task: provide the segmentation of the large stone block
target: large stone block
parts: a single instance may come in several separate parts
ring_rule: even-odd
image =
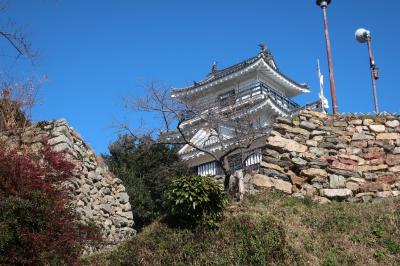
[[[372,140],[375,138],[371,135],[370,135],[362,133],[354,133],[352,137],[352,139],[353,141],[358,140]]]
[[[386,163],[390,166],[400,165],[400,154],[388,154],[386,158]]]
[[[342,188],[346,187],[346,185],[345,178],[343,176],[335,175],[329,175],[329,187],[332,188]]]
[[[395,140],[400,139],[400,134],[398,133],[379,133],[378,135],[377,133],[376,139],[379,140]]]
[[[385,123],[386,125],[387,126],[391,128],[396,128],[400,126],[400,122],[397,120],[390,120]]]
[[[309,131],[311,131],[317,128],[317,127],[314,123],[307,121],[301,121],[300,125],[299,125],[300,127]]]
[[[252,180],[252,184],[257,187],[260,188],[269,188],[273,187],[288,194],[292,194],[292,183],[288,182],[268,176],[259,174],[255,174]]]
[[[334,198],[341,199],[345,199],[350,197],[353,195],[351,190],[346,188],[341,188],[343,189],[321,189],[320,192],[321,196],[323,196],[331,199]]]
[[[301,153],[307,151],[308,147],[293,140],[288,139],[278,136],[272,136],[274,137],[269,137],[267,141],[267,145],[273,148],[285,151],[293,152],[297,152]]]
[[[310,169],[305,169],[301,171],[301,175],[308,177],[321,177],[325,178],[329,175],[328,174],[324,169],[312,168],[308,168]]]
[[[372,124],[368,126],[370,127],[369,128],[371,131],[380,133],[385,132],[386,128],[384,125],[378,125]]]
[[[390,185],[380,182],[369,182],[362,185],[361,184],[360,190],[363,192],[370,192],[385,191],[390,190]]]

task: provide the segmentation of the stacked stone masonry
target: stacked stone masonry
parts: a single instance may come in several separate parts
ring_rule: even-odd
[[[74,174],[74,178],[65,184],[69,188],[71,195],[71,203],[74,207],[84,223],[93,222],[101,228],[104,239],[108,244],[114,244],[126,239],[135,234],[133,218],[129,197],[121,180],[113,176],[104,163],[82,139],[79,135],[73,128],[69,127],[65,120],[59,120],[50,122],[41,122],[25,129],[20,137],[3,135],[0,138],[3,141],[7,141],[11,145],[18,143],[32,148],[39,152],[45,140],[56,151],[66,151],[69,158],[75,165]]]
[[[331,200],[368,201],[375,198],[391,197],[400,195],[400,121],[398,116],[334,116],[306,110],[294,117],[288,118],[278,118],[271,133],[268,137],[259,173],[254,175],[246,182],[247,190],[259,189],[272,187],[294,196],[303,197],[308,196],[319,202],[327,202]]]

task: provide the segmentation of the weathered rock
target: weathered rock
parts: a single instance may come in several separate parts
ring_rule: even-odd
[[[285,173],[285,170],[280,166],[276,164],[270,163],[269,163],[262,161],[260,164],[260,165],[262,168],[273,169],[278,171],[282,173]]]
[[[364,158],[369,160],[374,159],[383,158],[385,156],[385,152],[381,151],[377,151],[373,152],[374,151],[370,152],[369,152],[363,155]]]
[[[274,158],[279,159],[280,157],[280,153],[274,150],[269,149],[265,149],[263,153],[265,155],[270,156]]]
[[[389,171],[392,172],[396,173],[400,172],[400,166],[397,166],[389,168]]]
[[[314,147],[310,147],[309,150],[312,154],[313,153],[318,156],[322,156],[326,154],[327,154],[327,150],[326,150],[322,148]]]
[[[297,185],[301,187],[305,183],[305,179],[302,178],[298,176],[293,173],[293,174],[288,175],[290,176],[291,183],[294,185]]]
[[[358,172],[367,172],[383,170],[388,168],[388,166],[384,164],[380,164],[382,165],[368,165],[358,166],[357,169]]]
[[[376,197],[381,198],[391,197],[392,196],[392,192],[390,191],[380,191],[376,192]]]
[[[336,147],[337,146],[333,143],[329,142],[322,142],[319,146],[320,148],[331,149],[335,149]]]
[[[318,142],[314,140],[307,140],[306,143],[306,145],[314,147],[317,147],[318,146]]]
[[[372,192],[383,191],[390,190],[390,185],[384,183],[378,182],[368,182],[370,183],[366,183],[362,185],[361,184],[360,190],[363,192]]]
[[[343,176],[335,175],[329,175],[329,187],[332,188],[342,188],[346,187],[346,185],[345,178]]]
[[[371,140],[375,138],[373,136],[362,133],[354,133],[352,137],[353,142],[355,140]]]
[[[332,201],[330,201],[330,200],[324,197],[318,196],[314,196],[313,199],[314,202],[321,204],[326,204]]]
[[[344,188],[342,189],[321,189],[320,193],[322,194],[320,195],[331,199],[333,198],[338,199],[344,199],[348,198],[352,196],[352,192],[350,189]]]
[[[400,126],[400,122],[397,120],[390,120],[386,122],[385,125],[391,128],[396,128]]]
[[[269,157],[263,156],[263,161],[269,163],[278,165],[284,168],[290,168],[293,164],[290,162],[285,161]]]
[[[312,168],[324,168],[328,166],[329,164],[326,160],[318,159],[311,159],[309,163]]]
[[[273,187],[284,192],[288,194],[292,194],[292,184],[289,182],[283,181],[283,180],[259,174],[256,174],[253,178],[252,182],[254,186],[261,188],[269,188]]]
[[[118,193],[117,197],[120,203],[125,204],[129,202],[129,197],[127,193]]]
[[[271,177],[266,176],[261,174],[255,174],[252,180],[252,184],[257,187],[264,188],[268,188],[272,187]]]
[[[378,135],[377,133],[376,139],[379,140],[396,140],[400,138],[400,134],[398,133],[379,133]]]
[[[316,136],[320,136],[327,135],[327,132],[326,131],[318,130],[314,130],[311,132],[311,136],[313,137]]]
[[[275,130],[279,132],[289,132],[295,134],[299,134],[304,136],[307,138],[309,137],[310,133],[306,130],[301,128],[293,127],[289,126],[285,124],[276,124],[274,127]]]
[[[333,126],[338,127],[347,127],[348,125],[348,123],[344,121],[335,121],[334,123],[333,121]]]
[[[386,164],[388,164],[390,166],[400,165],[400,155],[398,154],[394,155],[396,154],[388,154],[386,158]]]
[[[369,125],[370,130],[374,132],[378,132],[380,133],[385,132],[386,128],[384,125],[376,125],[373,124]]]
[[[300,165],[300,166],[308,164],[306,163],[308,162],[298,157],[293,157],[291,161],[296,165]]]
[[[288,151],[290,152],[294,151],[295,152],[303,152],[307,151],[308,147],[295,141],[288,139],[283,138],[278,136],[273,136],[275,137],[269,137],[267,143],[267,145],[273,148],[275,148]]]
[[[346,186],[345,184],[346,188],[347,188],[354,192],[354,191],[358,191],[360,187],[360,184],[359,184],[355,182],[346,182]]]
[[[291,194],[292,192],[292,184],[289,182],[278,179],[272,179],[273,187],[274,187],[279,190],[285,192],[283,193]]]
[[[352,125],[361,125],[363,121],[360,119],[353,119],[355,120],[350,120],[348,123]]]
[[[290,181],[290,180],[289,176],[279,171],[272,169],[270,169],[262,168],[260,172],[264,175],[281,179],[286,181]]]
[[[368,126],[373,123],[374,123],[374,120],[370,119],[371,118],[367,118],[363,120],[363,125]]]
[[[321,177],[325,178],[329,175],[327,173],[324,169],[312,168],[308,168],[310,169],[305,169],[301,171],[301,174],[308,177]]]
[[[384,175],[380,176],[377,178],[377,182],[380,182],[388,184],[393,184],[398,181],[400,180],[400,175],[394,174],[387,174],[389,175]]]
[[[299,125],[300,127],[305,129],[311,131],[317,128],[317,127],[314,123],[306,121],[301,121],[300,125]]]
[[[336,161],[333,161],[331,167],[332,165],[332,168],[343,170],[349,171],[353,171],[357,170],[357,165],[351,164],[341,163],[343,162],[338,161],[334,160]]]
[[[281,123],[286,124],[290,126],[292,125],[292,121],[290,119],[282,117],[278,117],[276,120],[277,123]]]

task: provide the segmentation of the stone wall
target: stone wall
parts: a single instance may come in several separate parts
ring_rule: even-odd
[[[73,205],[80,216],[83,222],[93,222],[101,227],[104,239],[110,244],[117,243],[126,239],[136,233],[132,227],[134,223],[128,194],[126,192],[121,180],[113,176],[107,168],[101,158],[97,157],[91,148],[87,145],[73,128],[69,127],[65,120],[58,120],[50,122],[41,122],[25,129],[19,138],[14,135],[0,135],[0,140],[8,142],[11,146],[17,144],[31,146],[34,150],[39,151],[43,145],[44,140],[57,151],[66,150],[71,161],[75,164],[74,177],[71,181],[67,183],[71,193]]]
[[[395,116],[360,117],[354,116],[332,116],[306,110],[301,112],[298,116],[290,118],[278,118],[273,130],[267,140],[259,173],[254,175],[246,182],[247,190],[274,187],[294,196],[302,197],[307,196],[313,197],[316,201],[325,202],[332,200],[365,201],[375,198],[400,196],[400,129],[399,117]]]

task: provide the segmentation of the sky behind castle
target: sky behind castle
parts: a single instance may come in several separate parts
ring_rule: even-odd
[[[218,61],[220,69],[257,54],[259,42],[264,42],[272,52],[281,71],[296,81],[308,83],[311,88],[310,94],[294,98],[301,104],[317,100],[319,87],[315,62],[320,59],[322,71],[325,76],[325,94],[329,96],[329,84],[322,14],[314,0],[300,0],[196,1],[170,0],[122,1],[34,0],[10,0],[7,15],[26,30],[34,47],[40,50],[41,54],[34,69],[23,64],[6,64],[7,68],[27,75],[33,72],[49,76],[39,95],[40,104],[32,111],[34,121],[61,118],[65,118],[99,154],[107,151],[107,147],[116,137],[117,131],[114,125],[119,121],[129,120],[133,128],[142,123],[151,127],[155,122],[152,116],[129,112],[124,109],[121,98],[125,96],[143,95],[142,82],[150,80],[157,80],[172,87],[180,87],[201,79],[209,72],[213,61]],[[356,42],[353,34],[358,27],[365,27],[371,31],[376,62],[381,71],[381,78],[377,83],[380,110],[400,113],[400,91],[398,83],[400,55],[398,48],[400,37],[398,33],[400,2],[395,0],[376,1],[372,0],[333,0],[328,9],[328,16],[339,108],[340,112],[365,112],[374,111],[367,48]]]

